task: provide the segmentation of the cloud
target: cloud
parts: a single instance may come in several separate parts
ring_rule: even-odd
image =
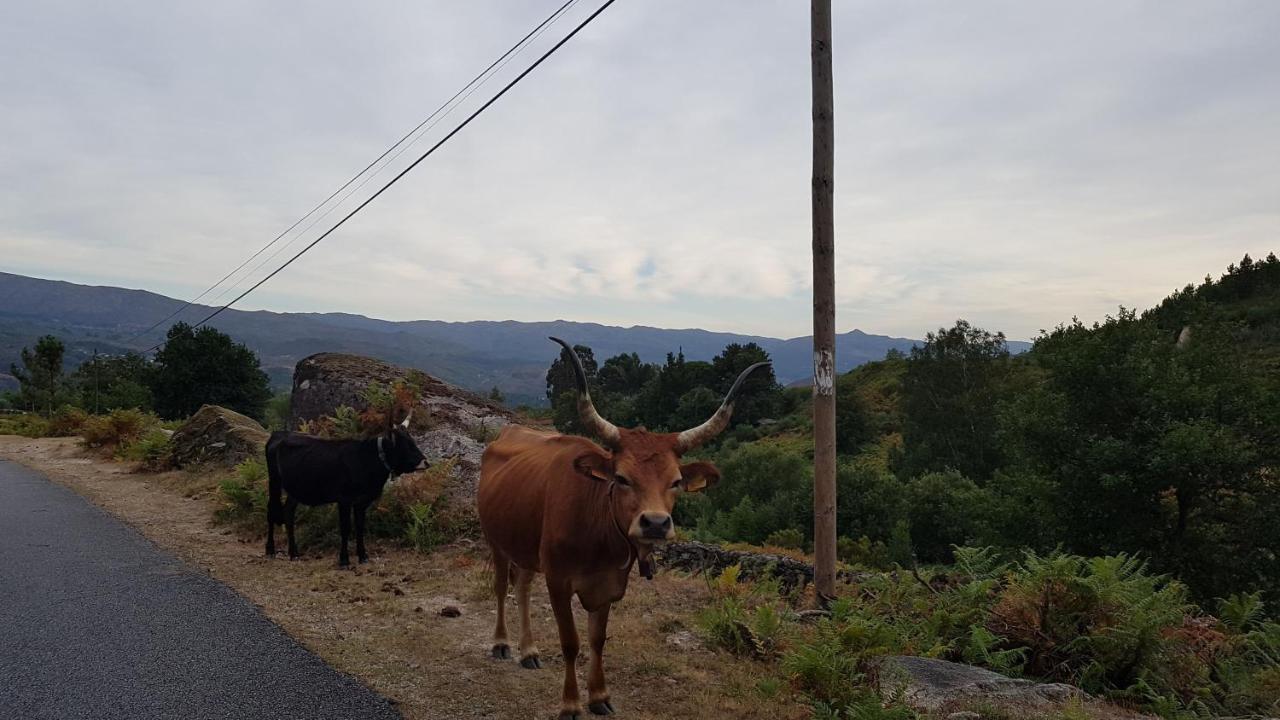
[[[914,336],[960,317],[1022,338],[1072,317],[1099,318],[1120,303],[1142,307],[1248,253],[1273,250],[1280,225],[1280,139],[1271,126],[1280,109],[1280,7],[1265,2],[1124,2],[1022,3],[837,3],[835,21],[838,327]],[[655,2],[618,3],[520,86],[347,225],[243,303],[245,308],[348,311],[398,319],[569,319],[800,335],[810,329],[808,16],[803,5],[784,1]],[[552,9],[554,3],[311,3],[304,8],[238,2],[192,5],[135,0],[120,3],[52,2],[14,6],[0,25],[0,132],[15,141],[0,144],[0,266],[12,271],[191,296],[240,263],[375,156]],[[328,218],[339,218],[536,55],[529,52]],[[585,3],[540,40],[541,50],[591,10]],[[275,260],[282,261],[328,225],[323,221]]]

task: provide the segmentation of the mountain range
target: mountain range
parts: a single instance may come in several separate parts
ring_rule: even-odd
[[[544,403],[546,369],[559,351],[547,338],[550,334],[592,348],[598,361],[619,353],[635,352],[647,362],[663,362],[667,354],[682,351],[690,360],[709,360],[730,343],[756,342],[771,355],[778,379],[785,384],[805,382],[812,372],[812,346],[810,336],[785,339],[693,329],[666,329],[642,326],[620,327],[560,320],[545,322],[489,321],[453,322],[426,320],[395,322],[342,313],[291,313],[227,310],[211,324],[256,352],[276,387],[287,388],[297,360],[321,351],[354,353],[420,369],[461,387],[482,392],[497,386],[510,403]],[[39,335],[56,334],[67,346],[66,367],[75,367],[96,351],[109,354],[145,350],[162,340],[165,325],[141,337],[133,337],[181,307],[184,302],[142,290],[76,284],[0,272],[0,389],[13,389],[14,379],[5,374],[24,346],[31,346]],[[883,357],[890,349],[908,351],[918,340],[874,335],[855,330],[837,336],[836,361],[840,372]],[[175,319],[194,322],[206,316],[213,308],[194,304]],[[1011,352],[1025,351],[1029,343],[1009,341]]]

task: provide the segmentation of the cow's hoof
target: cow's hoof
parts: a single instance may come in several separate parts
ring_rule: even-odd
[[[349,559],[340,559],[337,565],[341,568],[350,568],[350,563]]]
[[[361,564],[366,564],[370,561],[368,556],[362,556],[358,558],[358,562]]]
[[[588,708],[593,715],[613,715],[616,711],[608,699],[590,703],[589,702]]]
[[[529,655],[519,661],[522,668],[529,669],[541,669],[542,665],[538,655]]]
[[[300,560],[300,556],[297,554],[290,554],[289,556],[289,560],[291,561],[295,561]]]
[[[562,710],[558,716],[558,720],[581,720],[581,710]]]
[[[494,645],[491,651],[491,655],[494,659],[507,660],[511,659],[511,655],[510,646],[504,643],[500,643]]]

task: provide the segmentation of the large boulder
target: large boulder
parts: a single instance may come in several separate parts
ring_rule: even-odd
[[[297,429],[302,422],[333,414],[342,405],[364,410],[366,393],[371,384],[387,385],[397,380],[407,380],[412,373],[422,389],[410,432],[431,464],[451,458],[456,462],[455,476],[445,488],[445,495],[461,509],[473,508],[481,455],[488,437],[494,437],[501,428],[515,420],[514,414],[496,404],[423,373],[367,357],[335,353],[320,353],[303,359],[297,363],[293,378],[290,419],[290,428]]]
[[[251,418],[220,406],[204,405],[171,436],[173,464],[178,467],[202,464],[235,465],[249,457],[262,455],[269,432]]]
[[[918,710],[932,713],[965,707],[977,702],[1001,707],[1040,710],[1069,702],[1088,699],[1087,695],[1073,686],[1056,683],[1047,684],[1012,678],[978,667],[930,658],[907,656],[889,656],[882,661],[879,673],[880,691],[891,695],[900,693],[906,704]]]

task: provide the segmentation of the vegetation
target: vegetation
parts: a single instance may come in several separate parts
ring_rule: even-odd
[[[712,647],[764,661],[777,659],[776,672],[824,717],[857,718],[872,708],[893,713],[890,717],[915,717],[907,709],[894,707],[890,683],[878,682],[884,655],[919,655],[975,664],[1007,674],[1075,684],[1090,693],[1172,717],[1254,713],[1273,714],[1280,708],[1280,624],[1267,622],[1258,594],[1234,595],[1220,603],[1220,620],[1191,603],[1184,584],[1149,572],[1145,563],[1127,555],[1089,558],[1058,552],[1042,555],[1029,551],[1012,560],[989,548],[955,548],[956,567],[926,577],[901,574],[873,575],[832,606],[830,615],[814,625],[805,624],[773,585],[744,583],[733,566],[709,583],[714,602],[699,617],[698,628]]]
[[[257,356],[243,345],[236,343],[227,335],[211,327],[195,329],[184,323],[177,323],[168,330],[166,342],[155,355],[151,384],[156,411],[165,418],[188,417],[205,404],[216,404],[236,411],[262,421],[266,405],[271,396],[267,375],[261,369]]]
[[[62,341],[50,334],[37,339],[34,349],[23,348],[20,355],[22,368],[15,364],[10,366],[10,373],[18,380],[20,387],[14,404],[18,407],[42,414],[46,418],[52,415],[55,409],[69,400],[70,394],[63,373],[63,362],[65,347]]]
[[[663,365],[643,363],[635,353],[617,355],[598,365],[590,348],[577,344],[575,350],[582,362],[592,396],[600,412],[614,423],[630,427],[642,425],[657,431],[675,431],[699,425],[714,412],[738,375],[750,365],[768,359],[768,354],[755,343],[735,344],[729,345],[710,362],[686,360],[682,352],[669,353]],[[788,399],[771,370],[753,374],[745,383],[734,413],[735,424],[750,426],[762,420],[776,417],[788,409]],[[546,374],[547,394],[556,427],[565,432],[581,432],[577,415],[575,378],[568,351],[563,349]]]
[[[63,366],[65,351],[64,342],[53,336],[40,337],[33,348],[23,348],[21,355],[23,367],[12,366],[11,372],[19,382],[19,392],[6,395],[3,404],[49,417],[62,406],[77,407],[96,414],[129,409],[158,413],[172,419],[188,417],[204,404],[218,404],[258,419],[272,421],[267,409],[277,413],[273,420],[278,422],[281,401],[287,416],[288,396],[267,408],[271,395],[256,355],[211,326],[196,330],[181,322],[170,328],[166,342],[152,361],[133,351],[118,355],[96,355],[66,376]]]
[[[841,558],[869,568],[952,562],[951,546],[978,543],[1012,551],[1051,552],[1058,548],[1085,556],[1135,554],[1184,583],[1198,601],[1257,591],[1280,603],[1280,488],[1273,481],[1280,443],[1280,264],[1273,255],[1262,262],[1242,261],[1220,279],[1184,289],[1144,315],[1125,309],[1092,326],[1076,321],[1041,334],[1030,352],[1013,357],[1000,336],[962,322],[930,334],[919,347],[838,377],[838,521]],[[691,537],[732,542],[810,545],[812,492],[810,408],[782,394],[796,410],[756,427],[740,426],[703,453],[733,479],[709,493],[685,497],[677,507],[677,522]]]

